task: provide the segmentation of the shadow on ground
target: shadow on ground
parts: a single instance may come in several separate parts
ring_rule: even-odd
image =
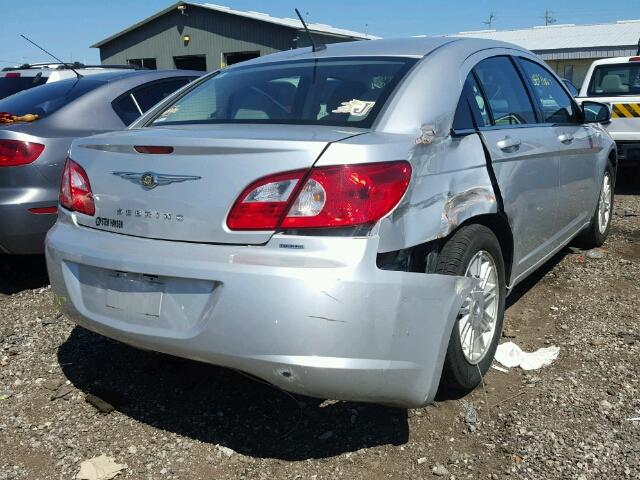
[[[49,283],[45,260],[45,257],[36,255],[30,256],[0,255],[0,294],[4,294],[8,295],[31,289],[44,287],[48,285]]]
[[[295,460],[330,457],[364,448],[389,444],[400,445],[408,441],[408,423],[406,410],[359,403],[341,402],[332,403],[306,397],[292,395],[231,370],[136,349],[76,326],[65,343],[59,347],[58,358],[65,375],[79,390],[96,395],[111,403],[123,414],[159,429],[177,433],[206,443],[223,445],[243,454],[256,457]]]

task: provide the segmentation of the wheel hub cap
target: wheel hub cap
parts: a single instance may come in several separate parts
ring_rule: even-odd
[[[458,315],[458,331],[463,353],[468,362],[472,364],[477,364],[484,358],[492,342],[496,327],[498,315],[499,298],[498,277],[495,262],[491,255],[485,251],[479,251],[471,259],[466,271],[466,276],[474,279],[474,287],[462,306]]]
[[[598,207],[598,228],[600,233],[603,235],[606,230],[610,219],[611,212],[612,196],[611,179],[608,171],[604,176]]]

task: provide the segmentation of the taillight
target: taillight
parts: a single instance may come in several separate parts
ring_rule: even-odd
[[[346,227],[374,223],[391,211],[398,203],[406,191],[411,177],[411,165],[405,161],[331,166],[313,168],[307,176],[307,171],[295,171],[263,178],[245,189],[233,207],[226,222],[231,230],[259,230]]]
[[[632,62],[640,61],[640,56],[634,56],[629,58],[629,61]]]
[[[227,218],[227,226],[233,230],[275,230],[285,213],[293,192],[298,184],[306,174],[308,170],[299,170],[274,175],[257,180],[248,186],[239,196]]]
[[[0,140],[0,167],[7,167],[25,165],[31,163],[37,159],[44,150],[45,146],[41,144],[32,142],[13,140]]]
[[[91,216],[95,215],[95,205],[88,176],[83,168],[71,159],[67,158],[63,171],[60,188],[59,201],[62,206],[69,210],[76,211]]]
[[[5,78],[20,78],[21,76],[20,72],[13,72],[11,73],[7,73],[5,76]]]

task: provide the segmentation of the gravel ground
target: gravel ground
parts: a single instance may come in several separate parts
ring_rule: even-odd
[[[618,195],[611,235],[604,248],[590,252],[566,248],[509,297],[504,335],[528,351],[553,344],[560,347],[560,357],[550,366],[534,372],[490,370],[483,387],[462,398],[445,393],[431,406],[410,411],[365,404],[325,401],[290,395],[232,371],[135,349],[74,326],[56,309],[41,259],[3,259],[0,268],[0,479],[74,479],[82,461],[103,454],[126,466],[118,478],[141,479],[378,479],[387,478],[506,479],[640,479],[640,422],[629,418],[640,417],[640,313],[640,194]]]

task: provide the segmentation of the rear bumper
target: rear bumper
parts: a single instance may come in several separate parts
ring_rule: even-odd
[[[135,238],[76,226],[73,217],[63,211],[57,224],[49,231],[46,244],[47,263],[52,286],[68,314],[81,326],[131,345],[246,371],[288,391],[324,398],[385,403],[407,407],[420,406],[432,400],[438,388],[443,361],[455,317],[472,284],[468,278],[378,270],[375,264],[378,237],[358,238],[300,237],[275,235],[267,245],[257,247],[192,244]]]
[[[27,188],[16,189],[0,188],[0,253],[11,254],[44,254],[44,241],[46,233],[53,225],[56,219],[56,214],[33,214],[28,210],[32,208],[49,207],[57,204],[57,198],[55,193],[44,190]]]

